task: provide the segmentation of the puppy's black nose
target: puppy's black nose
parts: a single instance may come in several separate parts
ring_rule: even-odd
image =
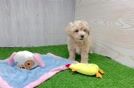
[[[81,35],[81,38],[84,38],[84,35]]]

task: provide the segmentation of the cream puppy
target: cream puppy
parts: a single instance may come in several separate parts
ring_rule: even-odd
[[[91,43],[90,33],[90,29],[88,23],[86,21],[78,20],[73,22],[72,22],[67,26],[66,31],[68,35],[68,43],[69,59],[71,60],[75,60],[75,56],[76,54],[80,54],[81,56],[81,63],[88,63],[88,54],[90,49]]]

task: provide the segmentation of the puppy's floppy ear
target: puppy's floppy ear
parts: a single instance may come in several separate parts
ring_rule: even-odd
[[[88,35],[90,35],[90,28],[88,26],[87,31]]]
[[[8,58],[7,62],[9,65],[13,65],[14,63],[14,57],[16,54],[16,52],[14,52],[14,54],[13,52],[9,58]]]
[[[69,33],[70,30],[73,25],[73,23],[71,21],[66,28],[65,31],[68,35]]]

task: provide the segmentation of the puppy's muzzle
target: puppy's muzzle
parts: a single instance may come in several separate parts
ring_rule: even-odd
[[[83,40],[84,39],[84,35],[81,35],[80,38],[80,40]]]
[[[84,35],[81,35],[81,38],[84,38]]]

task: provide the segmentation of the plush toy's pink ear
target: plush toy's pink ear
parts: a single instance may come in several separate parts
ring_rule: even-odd
[[[14,63],[14,57],[16,54],[16,52],[14,52],[14,54],[13,52],[9,58],[8,58],[7,62],[9,65],[13,65]]]
[[[40,67],[44,67],[45,66],[44,62],[43,62],[41,57],[40,54],[36,53],[34,55],[34,60],[38,63]]]

